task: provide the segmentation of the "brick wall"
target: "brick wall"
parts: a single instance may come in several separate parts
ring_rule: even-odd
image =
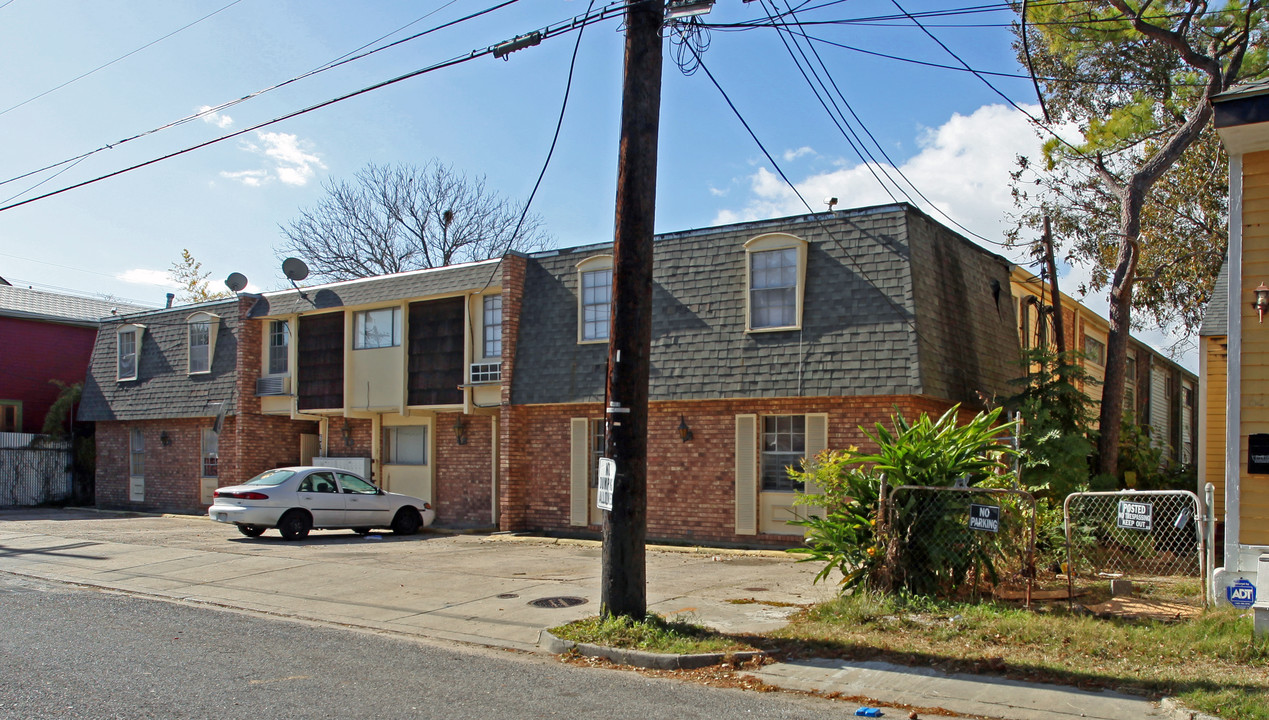
[[[500,421],[499,426],[499,471],[499,523],[504,527],[525,527],[527,522],[525,510],[528,488],[525,482],[511,483],[513,460],[522,467],[525,455],[518,441],[519,434],[513,436],[512,431],[518,418],[517,410],[509,402],[516,364],[515,360],[519,341],[525,274],[527,259],[510,253],[504,257],[502,265],[503,330]]]
[[[661,402],[650,405],[648,449],[648,539],[654,540],[782,546],[799,543],[798,537],[777,535],[738,536],[734,533],[735,459],[735,415],[827,413],[829,448],[857,446],[866,451],[872,446],[859,427],[872,428],[876,422],[888,422],[896,406],[909,418],[923,411],[940,415],[950,404],[919,396],[871,396],[848,398],[804,398]],[[511,406],[510,446],[503,445],[504,462],[517,493],[502,492],[501,527],[505,530],[521,530],[598,533],[599,527],[581,528],[569,525],[569,419],[579,417],[599,419],[603,412],[599,403],[558,405]],[[694,437],[684,444],[676,433],[682,415]],[[511,507],[512,497],[520,507]]]
[[[145,511],[202,513],[206,506],[201,505],[201,430],[212,426],[211,417],[123,422],[98,422],[96,433],[97,456],[96,479],[96,502],[99,507]],[[145,489],[143,501],[135,502],[130,499],[130,430],[139,427],[143,433],[145,449]],[[233,455],[234,418],[227,418],[223,427],[219,446],[220,458]],[[225,481],[222,467],[220,485],[234,484]]]
[[[437,513],[437,523],[450,527],[488,527],[493,524],[491,503],[493,462],[492,453],[493,418],[489,416],[463,415],[467,441],[465,445],[458,445],[453,429],[458,413],[443,413],[437,415],[435,426],[436,448],[436,473],[434,477],[434,503]]]
[[[372,423],[371,419],[332,417],[329,422],[329,435],[326,453],[327,457],[372,457]]]

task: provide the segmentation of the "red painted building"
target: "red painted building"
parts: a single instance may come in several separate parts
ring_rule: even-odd
[[[50,380],[58,380],[67,384],[82,382],[85,378],[100,319],[114,312],[135,312],[139,307],[0,284],[0,432],[39,433],[43,426],[47,412],[61,390]]]

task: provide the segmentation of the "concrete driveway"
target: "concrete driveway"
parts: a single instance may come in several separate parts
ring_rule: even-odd
[[[280,616],[516,649],[532,650],[542,629],[599,612],[600,545],[596,542],[541,539],[503,535],[373,535],[363,538],[348,531],[315,531],[306,541],[284,542],[272,531],[257,539],[246,539],[229,526],[192,516],[132,516],[71,510],[0,510],[0,572]],[[650,548],[647,556],[648,610],[669,617],[683,617],[731,632],[759,632],[778,628],[797,606],[828,599],[836,592],[833,584],[811,584],[818,566],[794,563],[785,553]]]

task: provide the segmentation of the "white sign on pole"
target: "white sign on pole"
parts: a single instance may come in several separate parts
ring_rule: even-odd
[[[597,507],[602,510],[611,511],[614,482],[616,473],[616,466],[615,461],[609,458],[599,458],[597,475],[598,481],[596,500]]]

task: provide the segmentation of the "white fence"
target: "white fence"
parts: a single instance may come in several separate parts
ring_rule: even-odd
[[[15,433],[0,433],[0,507],[34,506],[64,502],[71,498],[73,490],[73,454],[70,441],[58,441],[47,436]]]

